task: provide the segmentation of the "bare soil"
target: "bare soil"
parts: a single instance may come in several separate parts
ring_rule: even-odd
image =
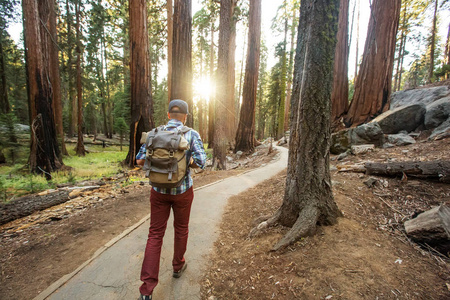
[[[344,215],[337,225],[319,228],[315,236],[305,238],[281,252],[270,252],[271,247],[289,230],[280,226],[268,229],[256,238],[248,239],[248,233],[256,224],[255,219],[273,214],[282,203],[286,177],[285,172],[244,193],[230,199],[221,227],[221,232],[210,261],[209,269],[202,281],[202,299],[212,300],[217,299],[450,299],[450,271],[448,258],[427,247],[422,248],[408,239],[404,233],[403,222],[421,212],[445,202],[450,203],[450,186],[443,183],[406,178],[386,178],[371,176],[378,181],[371,189],[363,183],[370,177],[359,173],[337,173],[335,164],[353,164],[368,161],[391,161],[448,159],[450,155],[450,139],[441,141],[421,143],[408,146],[388,149],[377,149],[373,152],[359,156],[350,156],[343,161],[332,160],[332,177],[335,200]]]
[[[72,272],[80,265],[91,257],[102,246],[129,227],[135,224],[149,213],[149,202],[150,188],[146,179],[142,177],[142,181],[127,185],[112,181],[96,190],[90,191],[75,192],[71,200],[0,226],[0,300],[7,299],[25,299],[33,298],[61,277]],[[243,156],[240,160],[235,160],[236,169],[224,171],[217,171],[207,170],[198,174],[193,174],[195,188],[235,175],[269,162],[275,154],[266,155],[267,150],[260,150],[260,155],[252,157]],[[50,194],[47,200],[51,200],[54,194]],[[30,195],[29,199],[37,198]],[[41,197],[40,201],[47,201]]]

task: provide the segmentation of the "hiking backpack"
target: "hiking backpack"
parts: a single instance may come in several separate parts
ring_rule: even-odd
[[[187,171],[186,150],[190,149],[188,141],[184,138],[184,134],[188,132],[191,128],[184,126],[179,130],[173,131],[164,130],[164,126],[159,126],[151,131],[143,134],[141,140],[142,144],[145,140],[146,148],[146,157],[143,170],[147,171],[145,176],[149,178],[150,183],[153,187],[166,188],[172,188],[180,186],[182,183]]]

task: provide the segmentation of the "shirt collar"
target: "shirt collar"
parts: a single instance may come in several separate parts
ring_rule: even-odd
[[[167,122],[167,127],[179,127],[183,126],[183,123],[181,121],[174,119],[170,119],[168,123]]]

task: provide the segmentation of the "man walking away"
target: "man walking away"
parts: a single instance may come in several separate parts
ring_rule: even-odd
[[[140,277],[143,282],[140,288],[140,300],[150,300],[154,289],[158,282],[159,267],[162,243],[171,209],[173,210],[174,218],[174,253],[172,262],[173,268],[173,278],[179,278],[187,266],[184,256],[186,251],[188,236],[188,228],[191,205],[194,197],[193,188],[193,182],[189,168],[198,168],[205,169],[206,155],[200,136],[197,131],[191,129],[184,133],[184,138],[189,142],[189,148],[186,152],[187,171],[184,178],[178,187],[170,188],[161,188],[153,187],[151,191],[150,202],[151,209],[150,226],[148,238]],[[169,104],[169,109],[168,113],[169,121],[163,128],[164,131],[186,131],[184,125],[189,114],[187,102],[180,100],[172,100]],[[144,165],[146,157],[146,144],[143,144],[136,158],[138,165]]]

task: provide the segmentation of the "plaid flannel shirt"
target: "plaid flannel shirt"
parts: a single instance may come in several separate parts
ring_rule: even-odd
[[[191,156],[194,161],[201,169],[205,169],[206,159],[206,155],[201,138],[198,132],[192,129],[184,134],[185,139],[187,140],[190,146],[190,149],[186,151],[186,160],[189,165]],[[190,174],[190,167],[187,168],[187,173],[182,183],[179,187],[171,188],[162,188],[152,187],[157,192],[164,194],[178,195],[183,193],[193,186],[193,182],[192,178]],[[174,119],[170,119],[166,126],[165,125],[164,130],[172,131],[179,130],[184,126],[182,122]],[[136,154],[136,159],[146,159],[146,144],[143,144],[140,149],[137,155]]]

